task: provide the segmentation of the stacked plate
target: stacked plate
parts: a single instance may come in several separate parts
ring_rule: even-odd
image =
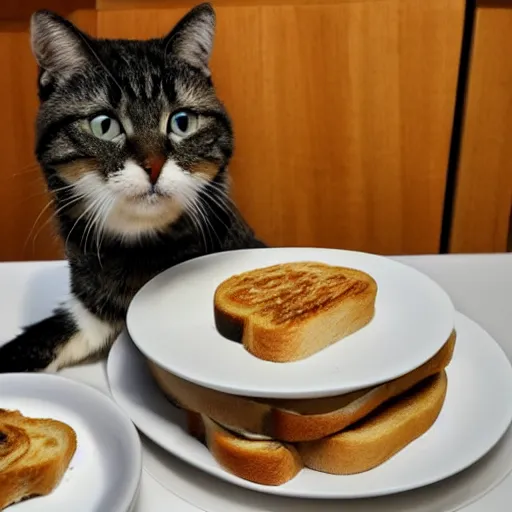
[[[168,270],[149,282],[134,298],[127,315],[127,330],[117,341],[109,356],[108,373],[113,396],[142,432],[164,449],[211,474],[240,486],[267,493],[314,498],[352,498],[384,495],[421,487],[446,478],[469,467],[489,451],[501,438],[512,421],[512,370],[508,360],[494,340],[476,324],[456,311],[448,295],[436,283],[416,270],[390,259],[369,254],[337,250],[288,248],[250,250],[222,253],[192,260]],[[276,486],[260,485],[238,477],[222,468],[203,444],[187,433],[184,412],[175,408],[167,401],[147,368],[156,365],[165,375],[218,393],[259,400],[274,399],[298,400],[331,397],[375,386],[399,378],[420,367],[439,352],[454,331],[457,335],[453,357],[447,368],[448,386],[443,407],[432,428],[381,465],[363,473],[341,476],[305,469],[285,484]],[[274,363],[254,357],[241,345],[226,339],[217,331],[214,320],[213,294],[221,282],[235,274],[276,264],[295,261],[314,261],[361,270],[371,275],[378,284],[374,318],[367,326],[346,338],[305,359],[291,363]]]

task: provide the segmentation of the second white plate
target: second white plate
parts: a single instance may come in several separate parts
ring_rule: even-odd
[[[456,322],[458,337],[453,359],[448,368],[448,392],[442,412],[433,427],[424,435],[382,465],[368,472],[347,476],[335,476],[304,469],[296,478],[279,487],[258,485],[239,478],[222,469],[204,446],[186,432],[183,413],[170,404],[156,386],[149,374],[143,358],[125,333],[116,342],[108,359],[108,376],[112,394],[117,402],[130,416],[139,429],[151,439],[169,452],[212,475],[242,487],[266,493],[295,497],[320,498],[360,498],[386,495],[422,487],[449,477],[467,468],[489,452],[504,434],[512,420],[512,366],[499,346],[478,324],[457,313]]]
[[[133,299],[127,315],[127,328],[138,348],[149,358],[172,373],[203,386],[234,394],[258,397],[285,398],[302,398],[335,395],[370,386],[396,378],[421,365],[438,351],[450,335],[454,322],[454,306],[444,290],[428,277],[414,269],[388,258],[365,253],[326,249],[278,248],[225,252],[195,259],[167,270],[145,285]],[[316,261],[363,270],[373,276],[378,285],[375,315],[371,323],[359,331],[304,360],[286,364],[264,361],[250,354],[241,344],[230,341],[219,334],[214,324],[213,299],[216,287],[233,274],[270,265],[293,261]]]
[[[138,493],[142,469],[142,455],[140,438],[134,426],[130,420],[110,397],[89,386],[58,375],[17,373],[0,375],[0,408],[18,410],[27,417],[50,418],[65,422],[75,430],[77,438],[77,449],[63,478],[51,494],[22,501],[12,507],[12,512],[37,512],[41,511],[62,512],[111,512],[127,512],[133,510]]]

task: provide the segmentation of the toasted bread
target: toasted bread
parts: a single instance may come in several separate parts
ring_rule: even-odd
[[[189,432],[195,437],[204,442],[220,466],[239,477],[263,485],[280,485],[290,480],[298,474],[303,467],[302,461],[294,447],[277,441],[261,441],[249,440],[233,433],[216,423],[208,417],[189,413]]]
[[[2,424],[0,419],[0,475],[7,467],[26,454],[30,446],[30,439],[23,429],[8,423]],[[20,415],[20,413],[16,411],[8,414],[11,414],[15,417]],[[2,415],[2,410],[0,410],[0,418]]]
[[[454,330],[448,340],[438,353],[421,366],[405,375],[380,385],[340,396],[318,399],[286,400],[256,399],[237,396],[206,388],[182,379],[166,371],[152,362],[148,361],[149,368],[157,384],[167,397],[178,406],[207,416],[219,423],[247,436],[251,434],[289,442],[317,440],[341,430],[363,418],[387,400],[403,393],[424,379],[441,371],[450,363],[456,341],[456,333]]]
[[[443,407],[447,388],[447,374],[443,371],[428,378],[403,395],[383,405],[380,409],[346,430],[320,440],[293,445],[276,441],[263,441],[248,439],[234,433],[203,415],[187,412],[189,433],[206,444],[218,464],[231,473],[249,481],[265,485],[280,485],[292,479],[305,467],[322,472],[340,475],[360,473],[374,468],[388,460],[431,428]]]
[[[297,448],[306,467],[323,472],[341,475],[355,474],[367,471],[382,464],[430,429],[440,414],[445,400],[447,388],[447,373],[443,371],[425,380],[411,390],[362,420],[361,422],[339,433],[321,440],[298,444]]]
[[[371,276],[358,270],[313,262],[295,262],[270,266],[250,271],[232,277],[219,284],[214,295],[214,315],[216,327],[221,334],[231,340],[243,343],[244,347],[256,357],[273,362],[288,362],[304,359],[359,330],[368,324],[374,316],[377,284]]]
[[[0,409],[0,510],[29,497],[48,495],[55,489],[60,482],[77,448],[77,441],[75,432],[71,427],[61,422],[50,419],[36,419],[24,417],[19,411],[9,411]]]

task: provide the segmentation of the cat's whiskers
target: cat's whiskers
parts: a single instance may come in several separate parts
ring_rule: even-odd
[[[23,167],[17,172],[16,172],[9,175],[7,176],[12,179],[17,177],[24,176],[24,177],[28,174],[37,172],[37,176],[40,177],[40,169],[39,164],[35,163]]]
[[[208,201],[208,200],[204,200],[202,204],[203,204],[205,208],[208,208],[211,213],[217,218],[217,220],[229,230],[229,226],[218,214],[212,206]],[[220,207],[219,205],[213,196],[207,196],[207,199],[208,199],[218,206],[224,211],[224,210],[221,205]]]
[[[105,226],[111,211],[115,203],[115,198],[107,194],[104,201],[101,205],[99,209],[98,216],[96,223],[96,244],[98,259],[101,266],[101,259],[100,255],[101,247],[101,243],[103,239]]]
[[[209,247],[206,238],[205,227],[207,231],[211,242],[213,245],[213,240],[207,226],[203,224],[204,215],[199,209],[197,205],[198,201],[197,192],[197,187],[189,182],[189,187],[184,187],[180,199],[186,212],[192,220],[198,233],[202,236],[205,250]]]
[[[211,233],[213,233],[216,237],[220,245],[222,243],[216,231],[209,218],[208,213],[203,206],[203,202],[199,199],[200,200],[196,201],[195,205],[200,213],[201,217],[204,219],[205,225],[209,234],[213,245],[213,238],[211,237]]]
[[[56,193],[71,189],[75,188],[75,184],[70,184],[57,188],[52,189],[52,193]]]
[[[82,213],[75,221],[67,236],[64,244],[67,250],[67,246],[69,239],[69,238],[76,227],[79,223],[82,218],[87,215],[88,211],[89,212],[97,206],[98,200],[102,198],[102,196],[97,196]],[[84,233],[82,233],[82,237],[80,243],[81,244],[82,244]],[[90,196],[90,193],[86,195]],[[84,252],[86,252],[85,249]]]
[[[36,219],[29,233],[25,242],[24,249],[26,248],[26,245],[30,239],[37,224],[46,211],[54,204],[54,199],[53,196],[43,208]],[[50,219],[43,224],[43,225],[41,229],[48,223]],[[37,237],[38,236],[34,237],[33,244],[34,242]],[[40,229],[37,233],[39,234]],[[58,210],[62,209],[62,207]]]
[[[218,198],[207,189],[203,189],[204,196],[211,201],[217,206],[225,213],[229,216],[236,220],[234,213],[230,210],[226,203],[220,197]],[[217,213],[212,209],[210,205],[208,205],[216,216],[218,218]],[[204,203],[208,204],[207,202]]]
[[[225,184],[212,182],[208,182],[207,188],[211,188],[215,190],[215,192],[222,196],[222,197],[225,202],[228,209],[230,205],[236,207],[234,202],[229,193],[229,187]]]
[[[202,179],[204,186],[201,191],[204,196],[213,203],[236,222],[238,222],[238,219],[232,210],[228,205],[233,202],[227,194],[227,192],[219,187],[214,187],[215,183],[205,180],[207,179]],[[228,229],[230,228],[219,216],[208,202],[209,201],[204,201],[204,203],[223,225]],[[209,189],[210,187],[215,189],[215,194]],[[219,197],[216,197],[218,192]]]
[[[102,214],[102,220],[97,230],[96,236],[97,248],[97,254],[100,265],[102,268],[101,255],[100,257],[101,249],[101,244],[104,238],[105,230],[106,223],[109,215],[115,203],[115,198],[111,196],[104,206],[105,211]]]
[[[104,195],[103,190],[98,197],[98,203],[94,210],[93,210],[91,215],[89,215],[84,229],[84,233],[82,235],[82,241],[85,234],[84,252],[87,252],[87,245],[89,236],[92,229],[93,229],[102,204],[104,199]]]
[[[101,214],[102,208],[103,203],[109,198],[109,194],[103,190],[98,191],[98,195],[92,204],[94,205],[91,215],[88,215],[88,219],[83,233],[82,232],[81,244],[84,243],[84,253],[87,253],[87,245],[89,237],[91,231],[95,226],[98,219],[99,214]],[[84,240],[84,235],[85,237],[85,243]]]
[[[100,220],[105,220],[104,213],[105,205],[110,203],[111,199],[110,194],[106,193],[103,193],[103,196],[96,209],[85,228],[86,234],[84,250],[86,251],[89,236],[93,230],[95,231],[96,253],[101,267],[102,265],[100,251],[99,240]]]
[[[196,206],[193,201],[187,201],[187,212],[193,220],[195,225],[198,232],[202,237],[204,245],[205,250],[208,251],[208,245],[204,228]],[[210,239],[211,241],[211,236]]]
[[[53,212],[53,215],[48,218],[41,226],[35,234],[32,240],[32,245],[34,251],[35,249],[35,243],[39,235],[48,223],[52,221],[59,213],[65,209],[81,200],[86,196],[80,195],[78,196],[74,196],[66,202]],[[27,237],[24,247],[25,248],[38,222],[48,208],[54,203],[55,199],[52,197],[45,207],[43,209],[36,219],[28,236]]]
[[[37,224],[46,211],[52,206],[54,202],[54,198],[51,198],[48,202],[43,208],[37,217],[25,241],[23,251],[25,251],[27,245],[30,239]],[[34,237],[33,244],[33,251],[34,249],[35,238]],[[48,220],[43,224],[43,228],[45,226],[48,221]]]

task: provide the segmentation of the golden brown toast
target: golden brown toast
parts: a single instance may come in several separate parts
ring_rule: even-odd
[[[429,360],[411,372],[388,382],[373,387],[342,395],[328,398],[295,400],[275,399],[259,399],[237,396],[206,388],[182,379],[166,371],[152,362],[148,361],[149,368],[158,386],[171,401],[184,409],[208,416],[217,422],[245,435],[249,433],[289,442],[317,440],[339,431],[360,420],[388,400],[403,393],[424,379],[441,371],[450,363],[456,342],[456,332],[453,331],[444,346]]]
[[[224,469],[241,478],[264,485],[280,485],[290,480],[298,474],[303,467],[301,459],[296,450],[292,445],[270,440],[248,440],[231,432],[207,417],[188,412],[188,419],[189,433],[198,439],[206,445],[216,460]]]
[[[366,326],[374,317],[377,284],[371,276],[358,270],[315,262],[292,262],[257,269],[233,276],[220,284],[214,293],[214,314],[216,327],[221,334],[231,340],[243,343],[244,347],[256,357],[273,362],[288,362],[304,359]]]
[[[77,445],[76,434],[71,427],[61,422],[50,419],[36,419],[24,417],[19,411],[8,411],[0,408],[0,510],[29,497],[46,495],[51,493],[60,482],[76,450]]]
[[[440,414],[445,400],[447,389],[447,373],[443,371],[425,380],[408,392],[383,407],[360,422],[339,433],[321,440],[298,444],[297,448],[306,467],[319,471],[333,474],[344,475],[365,472],[378,466],[393,456],[430,429]]]
[[[447,374],[443,371],[428,378],[403,395],[391,401],[358,423],[338,433],[320,440],[293,445],[272,440],[253,440],[234,433],[203,415],[187,411],[189,433],[207,445],[212,455],[221,467],[233,474],[249,481],[265,485],[280,485],[292,479],[305,467],[327,473],[342,475],[364,472],[374,468],[388,460],[431,428],[442,409],[447,391]]]

